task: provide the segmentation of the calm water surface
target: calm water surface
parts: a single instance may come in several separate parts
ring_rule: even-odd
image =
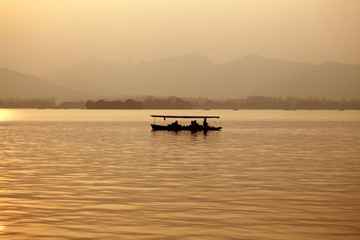
[[[360,111],[212,111],[108,110],[50,110],[0,109],[0,239],[217,239],[259,239],[263,240],[288,239],[360,239]],[[208,121],[213,124],[223,126],[224,131],[192,134],[188,132],[151,132],[149,114],[162,114],[221,115],[220,120]]]

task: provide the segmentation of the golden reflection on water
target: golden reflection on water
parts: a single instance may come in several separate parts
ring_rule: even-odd
[[[360,200],[359,163],[360,121],[359,117],[354,121],[337,121],[344,116],[344,112],[325,112],[332,115],[331,121],[320,121],[319,117],[323,112],[310,112],[316,116],[298,116],[301,112],[284,112],[292,116],[278,117],[278,111],[237,112],[238,118],[231,112],[221,114],[224,131],[205,134],[154,132],[150,130],[151,120],[147,111],[115,111],[15,110],[15,121],[0,124],[0,239],[20,240],[25,239],[247,239],[273,240],[278,239],[310,239],[325,240],[360,239]],[[99,119],[100,112],[105,120],[94,122],[78,120]],[[138,115],[144,115],[133,121],[128,121]],[[116,115],[116,120],[107,120]],[[32,114],[36,117],[25,117]]]
[[[3,121],[8,121],[12,119],[14,115],[12,110],[6,109],[0,109],[0,122]],[[0,229],[1,231],[1,227]]]

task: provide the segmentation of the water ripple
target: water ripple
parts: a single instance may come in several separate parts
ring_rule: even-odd
[[[360,239],[360,233],[360,147],[360,121],[298,121],[240,120],[232,119],[223,122],[224,131],[205,134],[161,132],[150,132],[146,118],[132,122],[127,119],[123,121],[35,121],[5,122],[0,124],[0,185],[0,239],[253,239]]]

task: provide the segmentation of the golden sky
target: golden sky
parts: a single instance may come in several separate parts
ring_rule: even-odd
[[[184,55],[195,52],[199,53],[218,63],[227,62],[239,57],[250,54],[257,54],[271,58],[280,58],[292,61],[318,64],[328,60],[340,62],[360,64],[360,0],[355,0],[0,0],[0,66],[34,74],[42,74],[63,68],[90,57],[123,62],[130,60],[136,62],[147,60],[154,60],[165,57]]]

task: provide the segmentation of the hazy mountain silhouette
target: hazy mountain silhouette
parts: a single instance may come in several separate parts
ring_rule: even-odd
[[[196,96],[199,86],[200,88],[206,73],[213,70],[217,65],[213,63],[209,60],[197,54],[192,54],[187,56],[162,59],[157,61],[138,63],[140,64],[128,63],[122,64],[111,62],[102,61],[97,59],[88,59],[71,67],[43,77],[48,80],[69,88],[86,91],[91,93],[103,95],[160,95],[164,96],[173,95],[178,95],[182,96],[188,94],[193,91]]]
[[[5,68],[0,68],[0,99],[23,98],[23,99],[30,98],[46,98],[69,99],[73,99],[86,98],[90,97],[90,95],[79,91],[69,90],[46,81],[34,76],[22,73]]]
[[[273,60],[255,55],[246,56],[225,64],[217,64],[198,54],[194,53],[189,55],[162,59],[155,61],[142,62],[137,64],[133,63],[122,64],[114,62],[108,62],[96,59],[88,59],[66,69],[44,76],[48,80],[71,89],[84,91],[95,94],[108,96],[151,95],[167,96],[172,95],[189,97],[238,98],[253,95],[276,96],[284,97],[289,96],[306,97],[310,96],[340,98],[360,98],[360,65],[343,64],[332,62],[328,62],[318,65],[302,63],[295,63],[278,59]]]

